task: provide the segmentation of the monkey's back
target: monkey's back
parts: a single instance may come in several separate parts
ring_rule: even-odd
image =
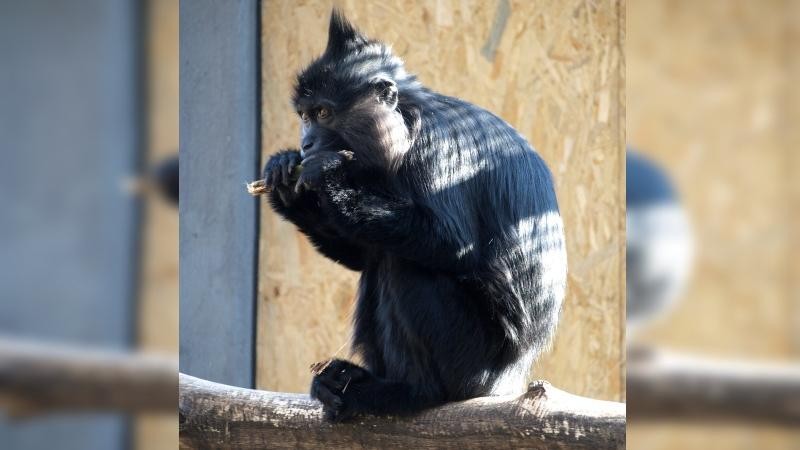
[[[391,255],[378,255],[362,276],[358,317],[371,317],[388,328],[360,333],[356,322],[356,336],[368,334],[373,337],[355,340],[362,352],[372,338],[379,342],[368,351],[372,366],[385,375],[407,380],[413,384],[435,373],[441,380],[449,400],[479,395],[508,393],[520,388],[534,357],[549,343],[556,326],[566,284],[566,256],[563,230],[550,171],[525,139],[501,119],[487,111],[458,99],[428,93],[420,113],[421,126],[419,135],[400,172],[415,202],[436,216],[438,231],[456,243],[456,265],[446,270],[432,270]],[[415,355],[415,365],[408,366],[407,355]]]
[[[423,202],[430,204],[430,211],[441,211],[440,220],[461,235],[464,254],[491,294],[508,300],[508,310],[519,311],[519,323],[514,327],[522,334],[516,338],[542,345],[541,337],[551,335],[565,293],[567,263],[564,232],[551,173],[546,164],[527,141],[505,121],[488,111],[459,99],[431,93],[428,110],[423,112],[421,136],[429,136],[418,142],[412,157],[424,162],[421,168],[427,171],[430,188],[420,194]]]

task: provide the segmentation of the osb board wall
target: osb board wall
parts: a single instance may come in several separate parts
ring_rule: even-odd
[[[178,306],[179,302],[178,213],[177,208],[156,195],[147,195],[144,200],[144,211],[141,291],[138,315],[138,344],[141,351],[156,352],[178,357]],[[152,0],[147,3],[146,27],[147,91],[146,95],[147,129],[146,165],[156,164],[166,157],[176,154],[178,150],[178,94],[179,90],[178,29],[178,0]],[[135,420],[134,447],[140,449],[173,449],[177,447],[177,416],[169,414],[140,416]]]
[[[404,58],[408,69],[418,75],[423,83],[445,94],[456,95],[499,114],[532,142],[553,170],[566,227],[570,271],[568,292],[554,349],[535,366],[534,374],[575,393],[605,399],[624,398],[624,358],[622,328],[624,317],[624,79],[624,61],[620,49],[624,24],[624,4],[618,1],[485,1],[481,0],[418,2],[397,0],[384,2],[339,1],[347,16],[369,35],[392,44],[395,51]],[[316,254],[305,238],[262,203],[260,274],[257,340],[257,387],[266,389],[305,392],[310,382],[309,364],[337,353],[347,357],[351,312],[357,276]],[[263,160],[281,147],[297,147],[298,125],[289,100],[295,72],[324,50],[331,1],[262,1]],[[488,58],[493,24],[506,6],[510,12],[492,58]]]
[[[790,249],[790,213],[793,207],[790,196],[792,153],[797,150],[785,144],[784,136],[795,124],[787,117],[789,80],[786,63],[787,42],[784,1],[751,2],[722,0],[707,2],[661,0],[631,4],[628,93],[628,140],[668,168],[681,194],[694,228],[697,255],[690,284],[676,310],[662,323],[656,324],[643,338],[664,342],[676,347],[730,356],[787,357],[800,351],[800,343],[792,339],[792,303],[788,268],[794,256]]]
[[[700,2],[688,0],[647,0],[628,4],[628,112],[627,131],[629,142],[664,165],[673,176],[693,223],[697,255],[691,281],[678,306],[661,322],[641,334],[642,340],[676,350],[729,357],[796,359],[800,353],[800,342],[796,333],[800,306],[796,291],[798,230],[790,215],[797,217],[797,196],[790,193],[797,169],[797,148],[786,141],[798,122],[797,110],[788,96],[795,87],[789,64],[792,50],[796,61],[798,2],[775,0],[758,2],[719,0]],[[680,427],[633,424],[628,429],[628,445],[640,449],[708,448],[797,448],[800,434],[736,426],[710,427],[706,424]]]

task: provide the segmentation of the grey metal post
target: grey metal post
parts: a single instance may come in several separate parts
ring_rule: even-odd
[[[180,368],[183,372],[206,379],[243,387],[252,387],[254,383],[254,339],[258,226],[258,202],[244,191],[245,182],[256,179],[259,161],[259,131],[258,2],[254,0],[193,0],[181,2],[180,17]]]

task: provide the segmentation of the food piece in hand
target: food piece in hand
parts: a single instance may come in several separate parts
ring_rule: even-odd
[[[267,185],[265,179],[261,179],[246,184],[247,189],[248,193],[254,196],[258,196],[267,193],[271,192],[272,188],[271,186]],[[292,169],[291,177],[291,181],[295,183],[303,169],[299,164]]]

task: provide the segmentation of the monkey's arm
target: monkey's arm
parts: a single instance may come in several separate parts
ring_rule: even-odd
[[[338,229],[340,234],[369,247],[379,248],[432,269],[458,273],[472,271],[478,262],[473,240],[466,238],[457,225],[446,223],[423,205],[396,193],[355,185],[348,179],[343,168],[344,160],[336,158],[332,155],[326,155],[325,160],[316,157],[314,162],[306,160],[301,180],[309,183],[318,193],[322,210],[329,222]]]
[[[300,158],[299,152],[295,150],[284,150],[271,157],[264,168],[264,184],[271,189],[269,193],[269,200],[273,209],[279,214],[297,226],[311,241],[322,254],[352,270],[361,271],[364,266],[364,249],[351,241],[340,235],[335,228],[330,225],[324,215],[320,211],[318,194],[314,192],[306,191],[294,192],[294,184],[289,176],[292,168],[299,164]]]
[[[354,271],[362,271],[364,267],[364,249],[338,233],[336,229],[327,224],[327,219],[320,214],[319,201],[317,194],[313,192],[307,191],[297,194],[286,192],[289,188],[281,186],[274,189],[270,194],[270,202],[274,210],[283,217],[297,226],[300,231],[305,234],[320,253],[332,260]],[[295,196],[294,200],[288,204],[281,198],[281,194]]]

